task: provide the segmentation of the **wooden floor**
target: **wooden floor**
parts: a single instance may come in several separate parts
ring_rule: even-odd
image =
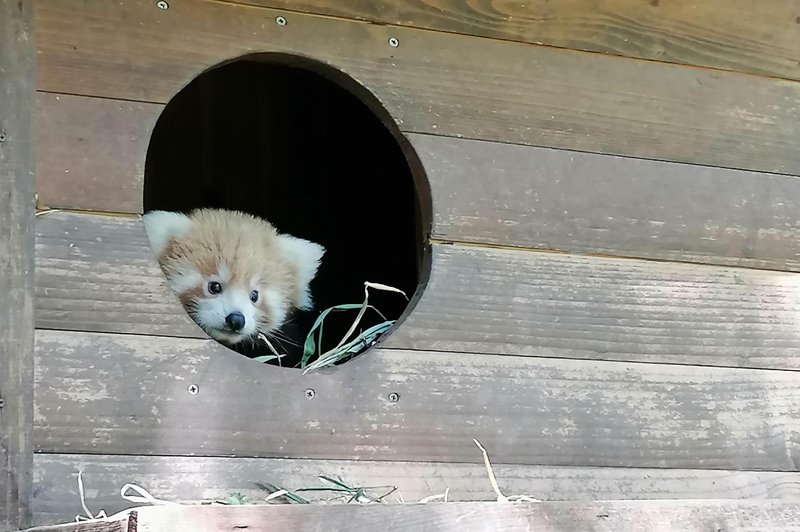
[[[395,485],[405,502],[449,491],[450,501],[494,500],[475,437],[488,449],[502,491],[550,501],[661,499],[800,499],[800,132],[800,2],[768,0],[755,13],[745,0],[642,2],[627,0],[511,3],[390,0],[325,2],[320,0],[176,1],[163,10],[148,0],[75,3],[69,0],[37,0],[37,186],[40,208],[62,209],[36,218],[35,303],[36,308],[33,508],[36,524],[72,519],[81,511],[75,474],[82,469],[88,507],[110,513],[131,506],[118,495],[122,484],[136,482],[160,498],[199,501],[240,493],[263,498],[254,481],[293,489],[320,485],[319,475],[339,476],[356,486]],[[169,99],[200,72],[226,59],[261,51],[291,52],[325,61],[361,82],[382,103],[419,156],[432,189],[432,276],[414,311],[383,346],[341,367],[303,376],[292,370],[257,365],[205,338],[172,296],[151,256],[140,219],[145,156],[152,127]]]

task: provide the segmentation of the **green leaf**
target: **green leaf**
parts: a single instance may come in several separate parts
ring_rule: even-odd
[[[301,368],[304,368],[308,361],[314,354],[316,350],[316,346],[314,338],[314,334],[318,328],[320,328],[323,321],[331,312],[357,309],[361,308],[361,304],[344,304],[329,308],[322,312],[313,325],[307,336],[304,344],[303,355],[301,362]]]
[[[253,360],[257,362],[264,363],[277,359],[279,357],[275,355],[265,355],[263,356],[259,356],[252,359]]]

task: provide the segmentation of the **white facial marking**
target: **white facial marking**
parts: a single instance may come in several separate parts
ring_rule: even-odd
[[[227,283],[231,280],[232,274],[230,270],[226,264],[220,263],[218,266],[218,276],[223,284]]]
[[[228,287],[223,286],[222,293],[204,298],[196,304],[196,319],[203,329],[212,337],[231,343],[235,343],[255,334],[257,330],[256,310],[249,298],[249,292],[240,288]],[[245,326],[239,331],[230,331],[226,325],[226,317],[233,312],[240,312],[245,317]]]

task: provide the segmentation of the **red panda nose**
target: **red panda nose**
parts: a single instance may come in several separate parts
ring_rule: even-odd
[[[225,320],[226,325],[233,331],[240,331],[244,327],[245,323],[245,318],[242,313],[238,312],[233,312],[226,317]]]

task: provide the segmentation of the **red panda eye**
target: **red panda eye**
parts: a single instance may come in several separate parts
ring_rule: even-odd
[[[212,294],[217,294],[221,293],[222,289],[221,283],[214,281],[208,283],[208,291]]]
[[[253,290],[250,294],[250,298],[251,302],[255,303],[258,301],[259,295],[258,291],[257,290]]]

